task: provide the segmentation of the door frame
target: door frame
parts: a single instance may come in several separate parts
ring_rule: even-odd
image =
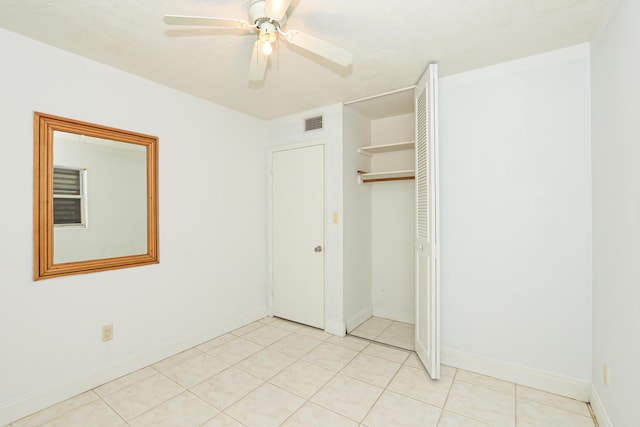
[[[324,328],[326,331],[328,322],[327,316],[328,310],[327,285],[328,268],[327,257],[326,255],[328,238],[327,233],[328,204],[327,191],[328,180],[327,143],[326,139],[313,140],[293,143],[288,143],[271,147],[268,149],[267,170],[267,268],[268,279],[267,294],[267,312],[268,316],[273,316],[273,200],[273,176],[272,172],[273,158],[274,153],[316,146],[322,146],[324,154],[323,159],[324,194],[323,201],[324,206],[323,219],[324,230],[323,241],[324,263],[323,267],[324,275]]]

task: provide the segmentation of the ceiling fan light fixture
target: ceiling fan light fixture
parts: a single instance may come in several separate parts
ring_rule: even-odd
[[[273,50],[272,44],[276,41],[277,28],[275,24],[265,21],[259,25],[259,31],[260,29],[259,38],[260,42],[262,42],[262,52],[266,55],[270,55]]]
[[[273,51],[272,44],[268,42],[264,42],[262,48],[262,52],[266,55],[270,55],[272,52]]]

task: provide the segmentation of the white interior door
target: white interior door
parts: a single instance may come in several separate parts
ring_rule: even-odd
[[[272,305],[273,315],[312,326],[324,329],[324,297],[325,291],[324,256],[324,145],[306,146],[272,152]]]
[[[416,352],[433,380],[440,377],[440,345],[439,334],[440,324],[439,301],[439,247],[438,186],[438,142],[437,119],[437,81],[438,77],[437,64],[431,64],[415,89],[416,107],[416,220],[416,305],[415,346]]]

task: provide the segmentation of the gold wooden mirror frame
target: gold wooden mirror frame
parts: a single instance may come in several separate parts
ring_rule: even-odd
[[[70,119],[36,112],[34,116],[34,280],[153,264],[159,263],[158,222],[158,137],[151,136]],[[65,262],[56,264],[54,260],[53,180],[54,154],[54,131],[64,132],[143,146],[146,150],[146,158],[147,216],[146,221],[147,253],[90,260]]]

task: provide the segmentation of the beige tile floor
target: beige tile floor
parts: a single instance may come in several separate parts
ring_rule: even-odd
[[[410,350],[414,350],[414,325],[383,318],[373,316],[368,319],[351,332],[350,335]]]
[[[271,426],[376,427],[488,427],[594,427],[588,406],[584,403],[443,365],[441,380],[433,381],[428,378],[415,354],[352,337],[339,338],[309,327],[275,318],[265,318],[32,415],[13,423],[11,427],[112,427],[120,426],[143,427],[267,427]]]

